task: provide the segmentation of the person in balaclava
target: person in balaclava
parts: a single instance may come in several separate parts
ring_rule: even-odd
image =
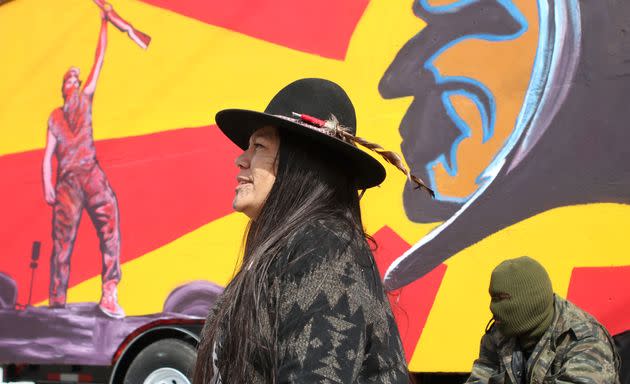
[[[615,350],[613,340],[605,328],[590,315],[570,302],[554,294],[551,281],[544,267],[534,259],[525,256],[501,262],[492,272],[489,290],[491,300],[490,309],[494,320],[482,338],[479,357],[474,363],[472,371],[467,383],[512,383],[516,384],[531,383],[605,383],[618,384],[619,359]]]

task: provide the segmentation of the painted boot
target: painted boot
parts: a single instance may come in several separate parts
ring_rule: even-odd
[[[102,296],[99,305],[99,309],[105,314],[110,317],[115,318],[121,318],[125,317],[125,313],[118,303],[117,296],[117,281],[109,281],[104,283],[102,287]]]

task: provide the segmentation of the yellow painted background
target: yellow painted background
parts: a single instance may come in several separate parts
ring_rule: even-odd
[[[275,92],[294,79],[302,77],[325,77],[340,83],[352,97],[356,107],[360,134],[397,151],[401,142],[397,127],[412,99],[383,100],[376,89],[381,76],[402,45],[425,25],[411,13],[411,0],[372,0],[354,32],[345,61],[338,61],[296,51],[193,20],[136,1],[120,0],[114,2],[117,11],[153,37],[149,50],[143,51],[110,26],[109,44],[94,103],[94,139],[134,136],[181,127],[209,125],[216,111],[228,107],[263,109]],[[527,254],[539,259],[550,271],[556,291],[564,296],[573,266],[627,265],[625,229],[630,221],[630,207],[611,204],[597,204],[554,209],[505,229],[452,257],[431,313],[411,361],[412,371],[468,371],[477,354],[479,339],[489,318],[487,288],[490,271],[502,259]],[[61,1],[19,0],[0,6],[0,74],[0,155],[44,147],[46,123],[50,111],[61,104],[60,86],[63,73],[71,64],[80,67],[85,78],[92,63],[98,30],[98,13],[90,0],[67,0]],[[175,287],[190,280],[205,279],[224,285],[233,273],[246,221],[241,215],[230,214],[124,265],[119,300],[129,316],[161,311],[165,297]],[[503,93],[505,105],[498,104],[498,132],[505,137],[519,109],[533,54],[532,39],[505,46],[505,54],[521,53],[525,57],[522,69],[509,68],[511,62],[491,59],[491,42],[471,41],[448,52],[435,63],[444,74],[457,75],[472,50],[481,55],[471,60],[473,73],[486,83],[492,80],[479,74],[485,63],[494,62],[496,70],[512,70],[516,79],[489,86],[493,92]],[[368,192],[362,202],[367,231],[374,232],[387,224],[408,242],[415,243],[439,223],[422,225],[407,221],[402,204],[404,177],[387,164],[389,178],[382,186]],[[468,177],[457,180],[440,179],[445,190],[464,193],[472,188],[471,179],[500,144],[490,142],[491,150],[478,146],[462,156],[478,160],[462,173]],[[100,277],[95,277],[69,290],[69,301],[94,301],[100,296]],[[475,111],[462,100],[454,102],[457,110],[474,126]],[[530,1],[515,2],[526,7]]]

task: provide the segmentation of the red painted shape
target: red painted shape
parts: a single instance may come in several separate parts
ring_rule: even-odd
[[[230,213],[237,170],[233,163],[238,149],[222,135],[216,126],[176,130],[143,136],[100,141],[96,143],[98,158],[118,199],[121,222],[121,262],[129,261],[162,246],[203,225]],[[32,241],[42,241],[39,267],[36,272],[32,303],[48,298],[50,253],[52,248],[51,233],[52,209],[44,202],[41,174],[42,150],[28,152],[0,157],[0,218],[0,271],[12,277],[18,285],[18,303],[26,304],[30,279],[30,256]],[[71,261],[70,287],[101,273],[101,257],[97,238],[91,221],[84,211]]]
[[[445,264],[441,264],[425,276],[398,290],[387,293],[399,329],[407,361],[410,361],[422,332],[447,268]],[[377,265],[382,279],[387,269],[395,259],[411,247],[390,228],[385,226],[373,235],[378,245],[378,249],[374,253]]]
[[[344,60],[349,43],[357,24],[370,0],[328,0],[306,1],[284,0],[173,0],[141,0],[147,3],[193,18],[206,23],[222,27],[257,38],[294,49],[335,59]]]
[[[622,266],[620,267],[585,267],[573,269],[567,295],[567,299],[574,303],[591,314],[607,328],[610,333],[614,335],[630,329],[630,309],[628,305],[630,301],[630,266]]]

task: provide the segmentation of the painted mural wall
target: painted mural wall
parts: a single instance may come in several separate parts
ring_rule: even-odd
[[[390,165],[386,182],[363,196],[364,223],[379,244],[376,256],[395,313],[412,371],[469,371],[477,352],[479,339],[490,317],[487,289],[491,270],[503,259],[525,255],[535,257],[549,270],[556,292],[592,312],[614,335],[630,329],[630,239],[630,129],[630,3],[613,0],[590,2],[571,0],[323,0],[315,2],[271,1],[116,0],[112,7],[100,1],[72,0],[55,1],[13,0],[0,6],[0,98],[0,362],[12,359],[16,350],[29,361],[103,364],[111,359],[113,343],[143,324],[169,317],[200,319],[235,272],[246,218],[231,209],[238,151],[214,127],[214,114],[225,107],[260,109],[281,87],[300,77],[328,77],[346,88],[357,109],[358,133],[389,148],[399,148],[410,168],[437,192],[434,200],[412,188]]]

